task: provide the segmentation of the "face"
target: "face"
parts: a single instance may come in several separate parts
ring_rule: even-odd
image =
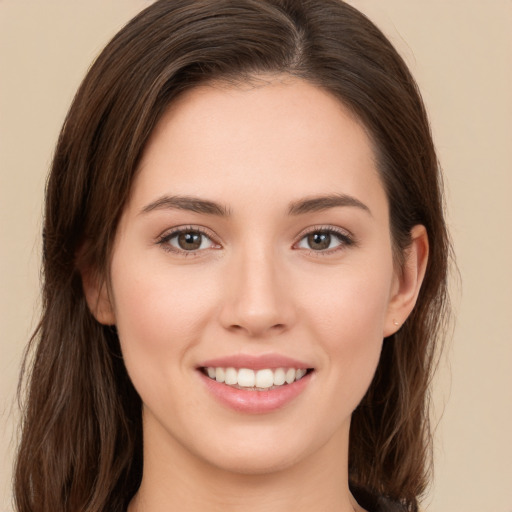
[[[152,135],[119,226],[111,264],[111,309],[98,315],[98,320],[117,326],[127,370],[142,400],[146,449],[185,457],[231,471],[250,473],[266,472],[299,464],[328,447],[347,447],[351,414],[363,396],[376,369],[384,337],[393,331],[401,285],[393,264],[387,198],[379,178],[370,142],[362,126],[332,95],[304,81],[285,79],[245,87],[205,86],[188,92],[172,105]]]

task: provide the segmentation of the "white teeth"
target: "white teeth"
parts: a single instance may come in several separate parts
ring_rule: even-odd
[[[286,375],[284,369],[280,368],[274,371],[274,385],[279,386],[284,384],[286,380]]]
[[[304,377],[307,373],[307,369],[302,369],[286,368],[254,370],[246,368],[236,369],[232,367],[225,368],[219,367],[208,367],[205,369],[208,376],[220,383],[224,383],[228,385],[243,388],[250,388],[263,390],[267,390],[276,386],[281,386],[285,384],[290,384]]]
[[[234,369],[236,368],[227,368],[225,372],[225,383],[229,385],[234,385],[238,383],[238,379],[237,370]]]
[[[250,369],[247,369],[243,368],[238,371],[238,385],[242,387],[254,387],[256,381],[255,374],[254,370]]]
[[[291,368],[286,371],[285,379],[288,384],[290,384],[295,381],[296,375],[296,370]]]
[[[269,369],[265,369],[261,370],[258,370],[256,374],[256,387],[261,388],[268,388],[274,386],[274,378],[273,371]]]
[[[296,380],[298,380],[300,379],[306,374],[307,370],[305,369],[300,369],[296,370]]]
[[[224,369],[219,367],[220,368],[215,368],[215,378],[217,382],[223,383],[225,380],[225,373]]]

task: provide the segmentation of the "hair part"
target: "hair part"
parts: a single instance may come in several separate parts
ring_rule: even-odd
[[[108,284],[110,260],[118,222],[128,199],[144,148],[159,119],[177,96],[198,85],[217,81],[240,84],[262,75],[288,75],[309,81],[336,96],[362,123],[373,141],[378,169],[389,200],[391,233],[397,262],[409,245],[412,226],[425,225],[429,239],[429,261],[417,305],[401,329],[385,341],[377,373],[365,397],[353,414],[350,438],[349,471],[352,485],[400,501],[408,511],[415,511],[428,482],[431,446],[428,405],[428,391],[436,354],[436,343],[441,340],[449,309],[446,288],[449,241],[443,218],[442,183],[426,113],[416,84],[402,59],[382,33],[360,12],[339,0],[160,0],[141,12],[116,35],[94,63],[77,92],[59,137],[47,186],[44,226],[43,297],[42,319],[30,342],[25,365],[33,354],[31,368],[25,372],[27,387],[22,436],[15,471],[15,498],[18,511],[123,511],[139,486],[142,475],[142,445],[141,402],[126,372],[115,328],[98,324],[89,310],[83,293],[80,269],[88,268]]]

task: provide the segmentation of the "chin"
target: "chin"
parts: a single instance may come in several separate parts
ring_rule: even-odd
[[[320,451],[324,445],[330,444],[328,432],[309,432],[308,429],[296,430],[296,434],[282,431],[286,429],[264,428],[260,424],[255,428],[231,430],[226,437],[210,439],[208,445],[197,446],[196,454],[208,463],[219,470],[242,475],[260,475],[273,474],[290,469],[309,459]]]
[[[229,456],[213,458],[207,461],[218,470],[234,474],[255,476],[273,474],[290,469],[301,460],[300,454],[294,453],[295,454],[272,451],[267,449],[251,450],[234,450],[230,453],[224,453]]]

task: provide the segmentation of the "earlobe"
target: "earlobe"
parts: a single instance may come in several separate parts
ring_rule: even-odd
[[[108,292],[108,289],[104,280],[99,278],[94,272],[88,271],[81,271],[83,291],[89,308],[91,312],[98,322],[104,325],[115,325],[116,321],[111,299]]]
[[[383,333],[384,337],[394,334],[403,324],[415,306],[417,299],[425,274],[428,258],[429,249],[428,236],[426,229],[423,225],[415,225],[411,231],[411,245],[406,249],[403,266],[397,273],[389,302],[387,315]]]

